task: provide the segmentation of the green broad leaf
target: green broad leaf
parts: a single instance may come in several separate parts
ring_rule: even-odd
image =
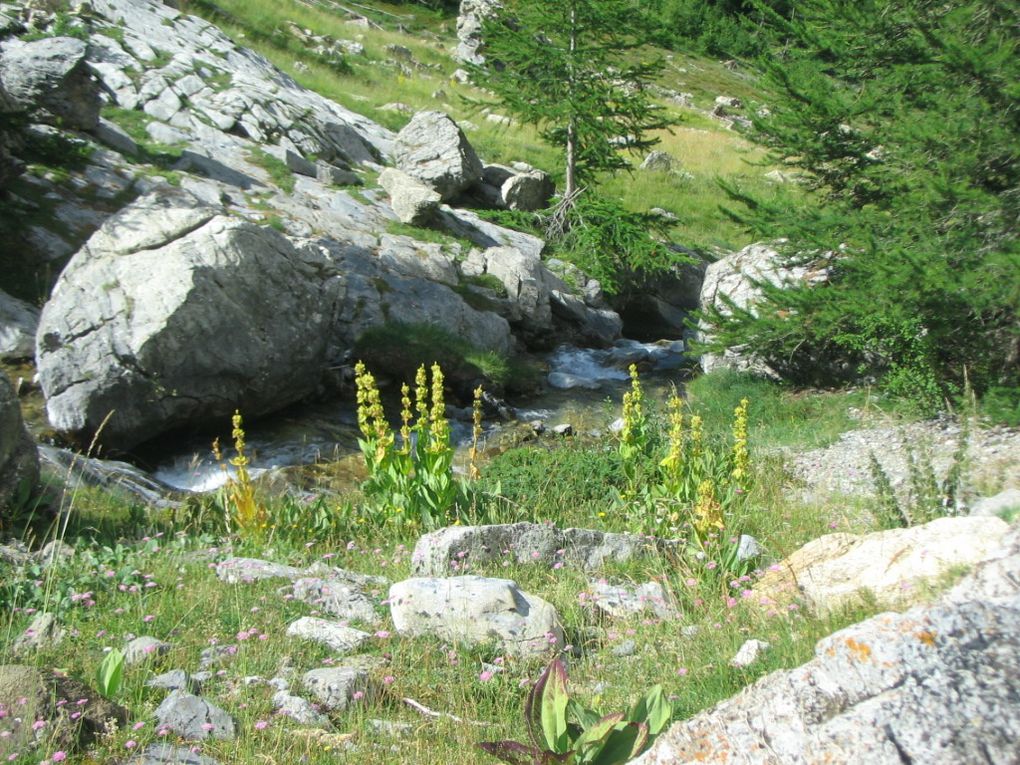
[[[597,758],[591,761],[593,765],[622,765],[635,757],[642,752],[649,740],[648,726],[644,723],[627,722],[616,726],[607,738]]]
[[[97,688],[104,697],[111,698],[117,694],[123,678],[124,656],[120,650],[112,649],[104,658],[97,670],[96,677]]]
[[[580,725],[582,729],[586,729],[594,725],[601,719],[601,715],[596,711],[586,708],[574,699],[570,699],[568,703],[568,712]]]
[[[648,691],[646,695],[637,702],[628,716],[629,721],[648,724],[649,735],[656,736],[668,723],[672,714],[672,705],[666,698],[660,685],[656,685]]]
[[[587,727],[574,743],[574,748],[577,763],[590,763],[598,761],[598,757],[606,743],[607,739],[619,723],[624,722],[624,713],[613,713],[598,720],[593,724]]]
[[[540,748],[556,754],[567,753],[569,746],[569,734],[566,716],[566,709],[569,700],[566,669],[561,660],[556,659],[547,666],[529,695],[525,708],[525,717],[533,742]]]

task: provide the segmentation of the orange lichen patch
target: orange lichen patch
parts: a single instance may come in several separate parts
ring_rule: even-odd
[[[845,642],[851,655],[855,657],[860,661],[866,661],[870,659],[872,651],[870,647],[867,644],[858,642],[852,638],[848,638]]]
[[[937,635],[934,631],[924,630],[914,634],[918,639],[919,641],[930,647],[934,647]]]

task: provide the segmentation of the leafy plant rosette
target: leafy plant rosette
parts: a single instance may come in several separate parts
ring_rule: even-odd
[[[672,707],[659,685],[655,686],[628,711],[604,715],[583,706],[568,695],[566,667],[559,658],[548,665],[526,699],[524,713],[530,740],[528,744],[512,741],[481,742],[480,748],[502,761],[515,765],[552,765],[557,762],[572,765],[616,765],[628,762],[646,750],[671,719]]]

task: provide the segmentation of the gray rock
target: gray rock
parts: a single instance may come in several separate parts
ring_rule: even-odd
[[[612,655],[619,658],[625,658],[634,655],[637,651],[637,645],[634,640],[628,639],[619,644],[611,649]]]
[[[342,666],[316,669],[305,673],[302,679],[304,687],[311,694],[327,709],[334,712],[344,710],[352,698],[354,693],[358,691],[364,692],[368,687],[369,673],[359,668]]]
[[[359,185],[363,184],[362,177],[348,169],[344,169],[324,161],[318,160],[315,165],[316,172],[315,177],[323,184],[342,186]]]
[[[613,585],[603,581],[597,581],[590,584],[592,600],[596,608],[612,617],[625,618],[650,612],[662,619],[676,619],[679,615],[659,582],[648,582],[635,587]]]
[[[146,680],[145,685],[149,687],[157,688],[172,691],[179,690],[198,695],[201,690],[201,683],[184,670],[176,669],[157,675]]]
[[[569,423],[557,424],[552,429],[553,433],[561,437],[565,437],[574,435],[574,431],[573,426]]]
[[[208,739],[232,739],[236,737],[235,722],[228,713],[208,700],[182,691],[172,691],[154,712],[160,726],[168,728],[184,739],[198,741]]]
[[[415,728],[412,724],[403,722],[378,719],[369,719],[367,722],[368,728],[376,735],[393,738],[406,738],[412,736]]]
[[[263,147],[264,151],[280,160],[294,173],[309,177],[316,178],[318,174],[316,165],[306,159],[297,152],[284,146],[279,146],[267,145]]]
[[[500,195],[503,205],[509,210],[534,211],[541,210],[548,207],[552,196],[555,192],[555,186],[548,174],[538,170],[534,170],[524,173],[516,174],[507,179],[500,187]]]
[[[91,130],[97,126],[101,104],[99,83],[91,74],[86,64],[87,45],[81,40],[68,37],[55,37],[25,43],[18,41],[5,44],[0,60],[0,79],[9,98],[17,107],[28,111],[35,120],[74,129]]]
[[[412,555],[412,570],[418,576],[445,576],[451,572],[453,563],[479,565],[510,559],[523,563],[551,566],[561,561],[584,570],[594,570],[610,562],[627,562],[641,557],[663,555],[676,548],[676,542],[631,535],[576,528],[561,529],[547,524],[519,523],[500,525],[447,527],[420,537]]]
[[[762,557],[766,551],[756,538],[750,535],[742,534],[739,539],[737,554],[737,559],[740,561],[754,560]]]
[[[944,517],[919,526],[892,529],[860,535],[840,533],[826,535],[808,543],[765,573],[754,586],[755,593],[781,603],[795,598],[815,614],[826,614],[853,605],[863,597],[884,607],[899,608],[916,603],[925,588],[962,566],[971,566],[985,559],[998,548],[1010,527],[997,517]]]
[[[343,581],[317,578],[302,578],[294,582],[293,589],[294,597],[344,621],[359,621],[369,625],[379,623],[380,617],[376,612],[370,599],[359,589]]]
[[[200,651],[199,670],[208,670],[212,667],[223,664],[232,660],[237,655],[238,647],[233,644],[211,646]]]
[[[546,278],[547,271],[536,253],[532,252],[525,253],[514,247],[504,246],[472,251],[461,266],[462,272],[471,276],[489,275],[500,281],[506,293],[508,309],[503,313],[507,320],[529,332],[546,332],[552,328],[552,312],[550,302],[550,290]]]
[[[779,253],[770,246],[758,243],[750,245],[742,250],[710,264],[706,270],[700,297],[700,306],[703,311],[717,309],[725,315],[731,312],[727,300],[738,308],[752,311],[761,293],[755,282],[767,282],[775,286],[798,283],[819,284],[828,279],[825,269],[814,269],[808,266],[786,267],[782,265]],[[731,368],[773,378],[779,377],[776,371],[746,348],[734,347],[721,354],[704,354],[701,358],[702,370],[707,373],[719,368]],[[709,327],[701,326],[702,341],[711,340]]]
[[[1000,515],[1008,511],[1020,509],[1020,489],[1013,488],[1005,490],[993,496],[982,498],[973,503],[970,514],[974,516],[989,515]]]
[[[379,175],[379,183],[386,191],[390,198],[391,207],[401,222],[419,226],[429,223],[435,216],[441,202],[441,195],[434,189],[406,173],[392,168],[388,168]]]
[[[674,170],[675,160],[671,155],[663,151],[657,150],[649,153],[642,162],[639,169],[647,171],[658,172],[670,172]]]
[[[338,622],[312,617],[301,617],[289,625],[286,632],[288,636],[320,643],[339,653],[353,653],[371,637],[368,633],[349,627]]]
[[[101,117],[92,134],[102,143],[120,153],[132,157],[138,155],[139,147],[127,132],[114,123]]]
[[[328,729],[332,728],[330,721],[307,700],[292,694],[285,690],[275,692],[272,698],[273,707],[281,714],[286,716],[303,725]]]
[[[39,563],[44,570],[54,566],[63,566],[69,563],[73,558],[76,552],[74,547],[60,540],[54,540],[49,542],[38,551],[33,554],[33,558]]]
[[[86,457],[77,452],[43,444],[38,447],[39,459],[48,479],[63,485],[63,490],[68,497],[84,485],[101,487],[113,494],[123,494],[137,499],[146,505],[162,509],[179,507],[181,503],[173,498],[177,491],[172,487],[155,479],[137,467],[125,462]]]
[[[233,557],[216,564],[216,574],[219,579],[229,584],[249,583],[266,579],[281,578],[295,580],[302,576],[302,570],[297,568],[260,559]]]
[[[457,124],[447,114],[436,111],[426,111],[417,113],[397,136],[394,149],[397,168],[420,181],[439,193],[444,201],[452,198],[482,178],[482,164]]]
[[[473,576],[442,578],[413,578],[394,584],[389,591],[391,613],[396,630],[403,635],[429,635],[443,640],[461,642],[471,645],[483,644],[495,640],[502,650],[514,655],[526,657],[541,656],[563,647],[563,630],[555,607],[540,598],[521,591],[514,581]]]
[[[682,763],[726,763],[730,765],[798,765],[821,762],[896,765],[903,763],[1015,763],[1020,721],[1020,589],[1020,529],[1013,527],[999,551],[938,601],[901,613],[886,612],[833,634],[817,643],[814,658],[799,668],[772,673],[730,699],[673,726],[633,765],[678,765]]]
[[[156,121],[151,121],[146,126],[146,132],[152,140],[157,143],[169,146],[186,144],[191,136],[185,131],[162,122]]]
[[[39,477],[39,462],[36,447],[23,422],[18,398],[6,375],[0,370],[0,513],[14,505],[23,503],[29,499],[34,491]]]
[[[551,307],[554,315],[576,325],[580,339],[602,345],[608,344],[619,338],[623,327],[622,319],[616,312],[609,309],[598,309],[587,306],[582,298],[558,289],[552,289],[550,293]]]
[[[239,405],[250,419],[303,398],[315,389],[325,362],[330,313],[324,306],[320,274],[285,237],[272,229],[228,217],[182,193],[146,197],[109,219],[74,257],[62,273],[41,316],[37,352],[40,382],[47,400],[47,414],[54,427],[69,434],[91,436],[103,425],[100,441],[108,446],[125,448],[190,422],[226,421]]]
[[[218,760],[192,752],[189,748],[167,744],[151,744],[134,757],[121,761],[121,765],[219,765]]]
[[[136,665],[166,654],[171,648],[170,644],[151,636],[140,636],[130,641],[123,649],[125,665]]]
[[[29,625],[22,634],[15,639],[12,647],[15,654],[24,653],[51,647],[60,643],[64,636],[65,631],[59,625],[54,614],[49,613],[40,613],[34,616]]]
[[[38,324],[40,312],[37,308],[26,302],[13,297],[0,290],[0,359],[22,359],[34,357],[35,347],[34,339]]]
[[[743,643],[738,651],[730,661],[730,666],[737,668],[746,668],[758,662],[762,657],[772,646],[767,642],[755,639],[749,639]]]
[[[502,4],[498,0],[461,0],[456,27],[458,42],[455,55],[457,60],[466,63],[480,64],[484,63],[485,59],[482,53],[484,46],[481,33],[483,20]]]
[[[545,245],[544,240],[527,233],[503,227],[483,219],[472,211],[456,209],[443,204],[437,216],[437,223],[452,235],[469,240],[483,249],[494,247],[511,247],[516,249],[529,259],[540,258]]]
[[[183,108],[184,104],[176,93],[168,87],[161,91],[157,97],[147,102],[143,108],[145,113],[163,122],[170,122],[179,111]]]

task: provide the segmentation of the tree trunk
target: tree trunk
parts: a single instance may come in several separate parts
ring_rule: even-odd
[[[566,168],[565,177],[566,187],[564,193],[564,200],[572,200],[577,190],[576,169],[577,139],[575,123],[572,118],[567,126],[566,151]]]
[[[566,164],[564,201],[569,204],[577,190],[576,168],[577,160],[577,139],[576,120],[572,114],[567,125],[566,150]],[[570,70],[568,75],[569,81],[568,86],[572,86],[574,76],[573,67],[577,44],[577,29],[576,8],[572,6],[570,12],[570,29],[569,46],[570,56],[568,60]]]

